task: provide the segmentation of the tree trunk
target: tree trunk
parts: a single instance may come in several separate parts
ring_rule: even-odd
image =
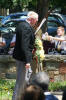
[[[42,19],[48,15],[48,1],[50,0],[38,0],[37,9],[37,11],[39,15],[39,23],[40,23]],[[46,30],[46,22],[42,27],[42,31],[45,32]]]

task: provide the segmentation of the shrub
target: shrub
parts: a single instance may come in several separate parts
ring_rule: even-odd
[[[50,82],[49,87],[49,91],[63,91],[66,87],[66,81],[62,82]]]
[[[15,84],[16,80],[9,79],[11,80],[5,79],[0,79],[0,92],[3,91],[1,92],[5,91],[8,92],[9,91],[12,95],[13,91]],[[52,92],[57,91],[63,91],[66,87],[66,81],[62,82],[50,82],[49,87],[49,91],[54,91]]]

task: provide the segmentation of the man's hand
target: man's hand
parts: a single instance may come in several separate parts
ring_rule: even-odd
[[[31,63],[27,63],[25,66],[25,68],[27,68],[31,67],[30,64]]]
[[[26,67],[26,71],[25,78],[26,82],[28,83],[31,75],[32,74],[32,70],[30,64],[28,64],[30,63],[26,64],[25,69]]]

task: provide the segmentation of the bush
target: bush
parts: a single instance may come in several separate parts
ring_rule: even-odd
[[[10,91],[11,90],[12,92],[15,84],[15,80],[8,80],[0,79],[0,90],[5,90],[9,91],[8,90]]]
[[[63,91],[66,87],[66,81],[62,82],[50,82],[49,89],[49,91]]]
[[[9,79],[11,80],[5,79],[0,79],[0,90],[13,91],[15,84],[16,80]],[[66,81],[62,82],[50,82],[49,87],[49,91],[63,91],[66,87]]]
[[[11,80],[10,78],[10,80],[0,79],[0,100],[12,100],[12,96],[15,83],[15,80]]]

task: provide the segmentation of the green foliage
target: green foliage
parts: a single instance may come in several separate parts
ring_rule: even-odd
[[[10,6],[14,6],[18,5],[18,3],[22,5],[28,5],[29,2],[31,2],[31,5],[35,7],[37,7],[37,2],[41,1],[39,0],[40,1],[34,0],[0,0],[0,7],[4,7],[8,8]],[[66,0],[50,0],[49,3],[49,7],[55,7],[53,6],[60,7],[66,8]],[[5,5],[4,6],[4,4],[5,4]]]
[[[5,80],[6,79],[0,79],[0,100],[4,99],[5,100],[12,100],[13,91],[15,84],[16,80],[11,80],[13,79],[7,80],[9,79]],[[66,81],[62,82],[50,82],[49,87],[49,91],[54,91],[52,92],[57,91],[61,91],[65,89],[66,87]]]
[[[0,79],[0,100],[12,100],[13,91],[15,83],[15,80],[8,80]]]
[[[13,91],[15,84],[16,80],[13,80],[9,79],[11,80],[0,79],[0,91],[3,90],[9,91]],[[66,89],[66,81],[62,82],[50,82],[49,87],[49,91],[55,91],[64,90],[65,87]]]
[[[0,8],[9,8],[9,9],[16,9],[17,11],[21,11],[24,8],[28,7],[29,10],[35,10],[36,11],[38,8],[37,8],[38,6],[37,5],[40,4],[40,1],[43,2],[40,6],[42,6],[42,9],[43,9],[43,3],[44,3],[44,0],[39,0],[39,1],[38,0],[0,0]],[[66,9],[66,0],[46,0],[49,1],[49,8],[60,8],[63,9],[63,10]],[[5,4],[5,5],[4,5]],[[17,9],[18,9],[18,10]]]
[[[66,6],[66,1],[64,0],[50,0],[50,2],[53,6],[56,5],[57,7]]]
[[[33,10],[36,11],[37,7],[37,0],[33,0],[29,2],[27,7],[29,10]]]
[[[11,8],[13,4],[13,0],[0,0],[0,8],[10,8],[11,5]]]
[[[15,80],[6,80],[0,79],[0,90],[5,90],[9,91],[10,89],[12,92],[15,84]]]
[[[10,92],[2,90],[1,92],[0,90],[0,100],[12,100],[12,98],[13,92],[9,91]]]
[[[66,87],[66,81],[62,82],[50,82],[49,89],[49,91],[61,91],[65,89]]]
[[[16,7],[17,7],[20,8],[18,7],[22,8],[23,8],[23,7],[28,5],[28,1],[29,2],[33,0],[0,0],[0,8],[9,8],[10,9],[11,8],[12,9]],[[5,5],[4,6],[4,4],[5,4]]]
[[[56,8],[54,9],[61,8],[61,10],[65,10],[66,8],[66,0],[50,0],[49,3],[49,7],[52,8]]]

